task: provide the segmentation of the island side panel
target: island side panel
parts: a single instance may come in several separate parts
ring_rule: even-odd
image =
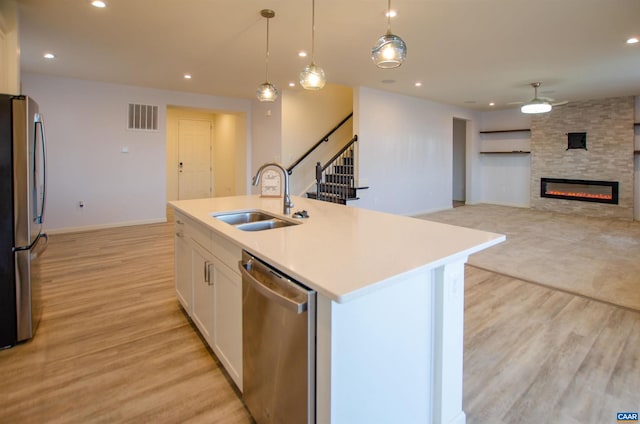
[[[434,369],[434,380],[433,424],[465,424],[466,416],[462,408],[463,394],[463,362],[464,340],[464,267],[465,260],[448,264],[433,271],[434,327],[434,342],[433,347]]]
[[[433,271],[427,270],[397,277],[392,285],[349,302],[339,304],[318,295],[317,364],[317,423],[348,424],[356,422],[423,423],[431,422],[433,414],[432,406],[433,388],[433,319],[435,315],[433,308]]]

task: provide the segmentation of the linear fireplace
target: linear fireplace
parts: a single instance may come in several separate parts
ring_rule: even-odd
[[[618,199],[619,183],[607,181],[579,180],[569,179],[541,178],[541,182],[540,186],[541,192],[541,197],[564,199],[613,204],[618,204]]]

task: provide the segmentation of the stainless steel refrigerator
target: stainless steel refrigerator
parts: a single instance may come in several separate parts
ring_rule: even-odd
[[[47,246],[48,239],[42,228],[45,207],[46,189],[45,156],[46,152],[43,123],[36,101],[26,96],[20,96],[0,94],[0,348],[10,347],[22,341],[32,338],[35,334],[41,315],[40,294],[39,256],[43,253]]]

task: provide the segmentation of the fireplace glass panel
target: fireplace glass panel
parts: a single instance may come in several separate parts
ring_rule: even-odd
[[[585,201],[607,203],[618,204],[618,182],[581,180],[541,178],[541,196],[543,197]]]
[[[556,183],[547,183],[546,188],[546,194],[559,195],[574,197],[583,197],[610,200],[613,198],[612,187],[608,186],[604,186],[587,184],[578,184]]]

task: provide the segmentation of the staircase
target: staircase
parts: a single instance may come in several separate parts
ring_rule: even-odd
[[[316,192],[307,192],[307,197],[339,204],[345,204],[350,200],[357,200],[357,189],[362,189],[367,187],[356,187],[354,175],[354,145],[357,140],[357,134],[330,160],[323,166],[318,162],[316,166]]]
[[[341,204],[345,204],[350,200],[357,200],[356,193],[358,189],[364,189],[369,187],[355,187],[355,144],[358,140],[358,136],[354,135],[324,166],[320,162],[316,162],[315,173],[316,180],[315,184],[316,190],[311,192],[307,192],[307,197],[324,201]],[[328,142],[330,137],[354,116],[352,112],[339,123],[307,151],[286,170],[290,176],[294,169],[299,165],[322,144]],[[307,178],[309,178],[309,168],[307,168]]]

